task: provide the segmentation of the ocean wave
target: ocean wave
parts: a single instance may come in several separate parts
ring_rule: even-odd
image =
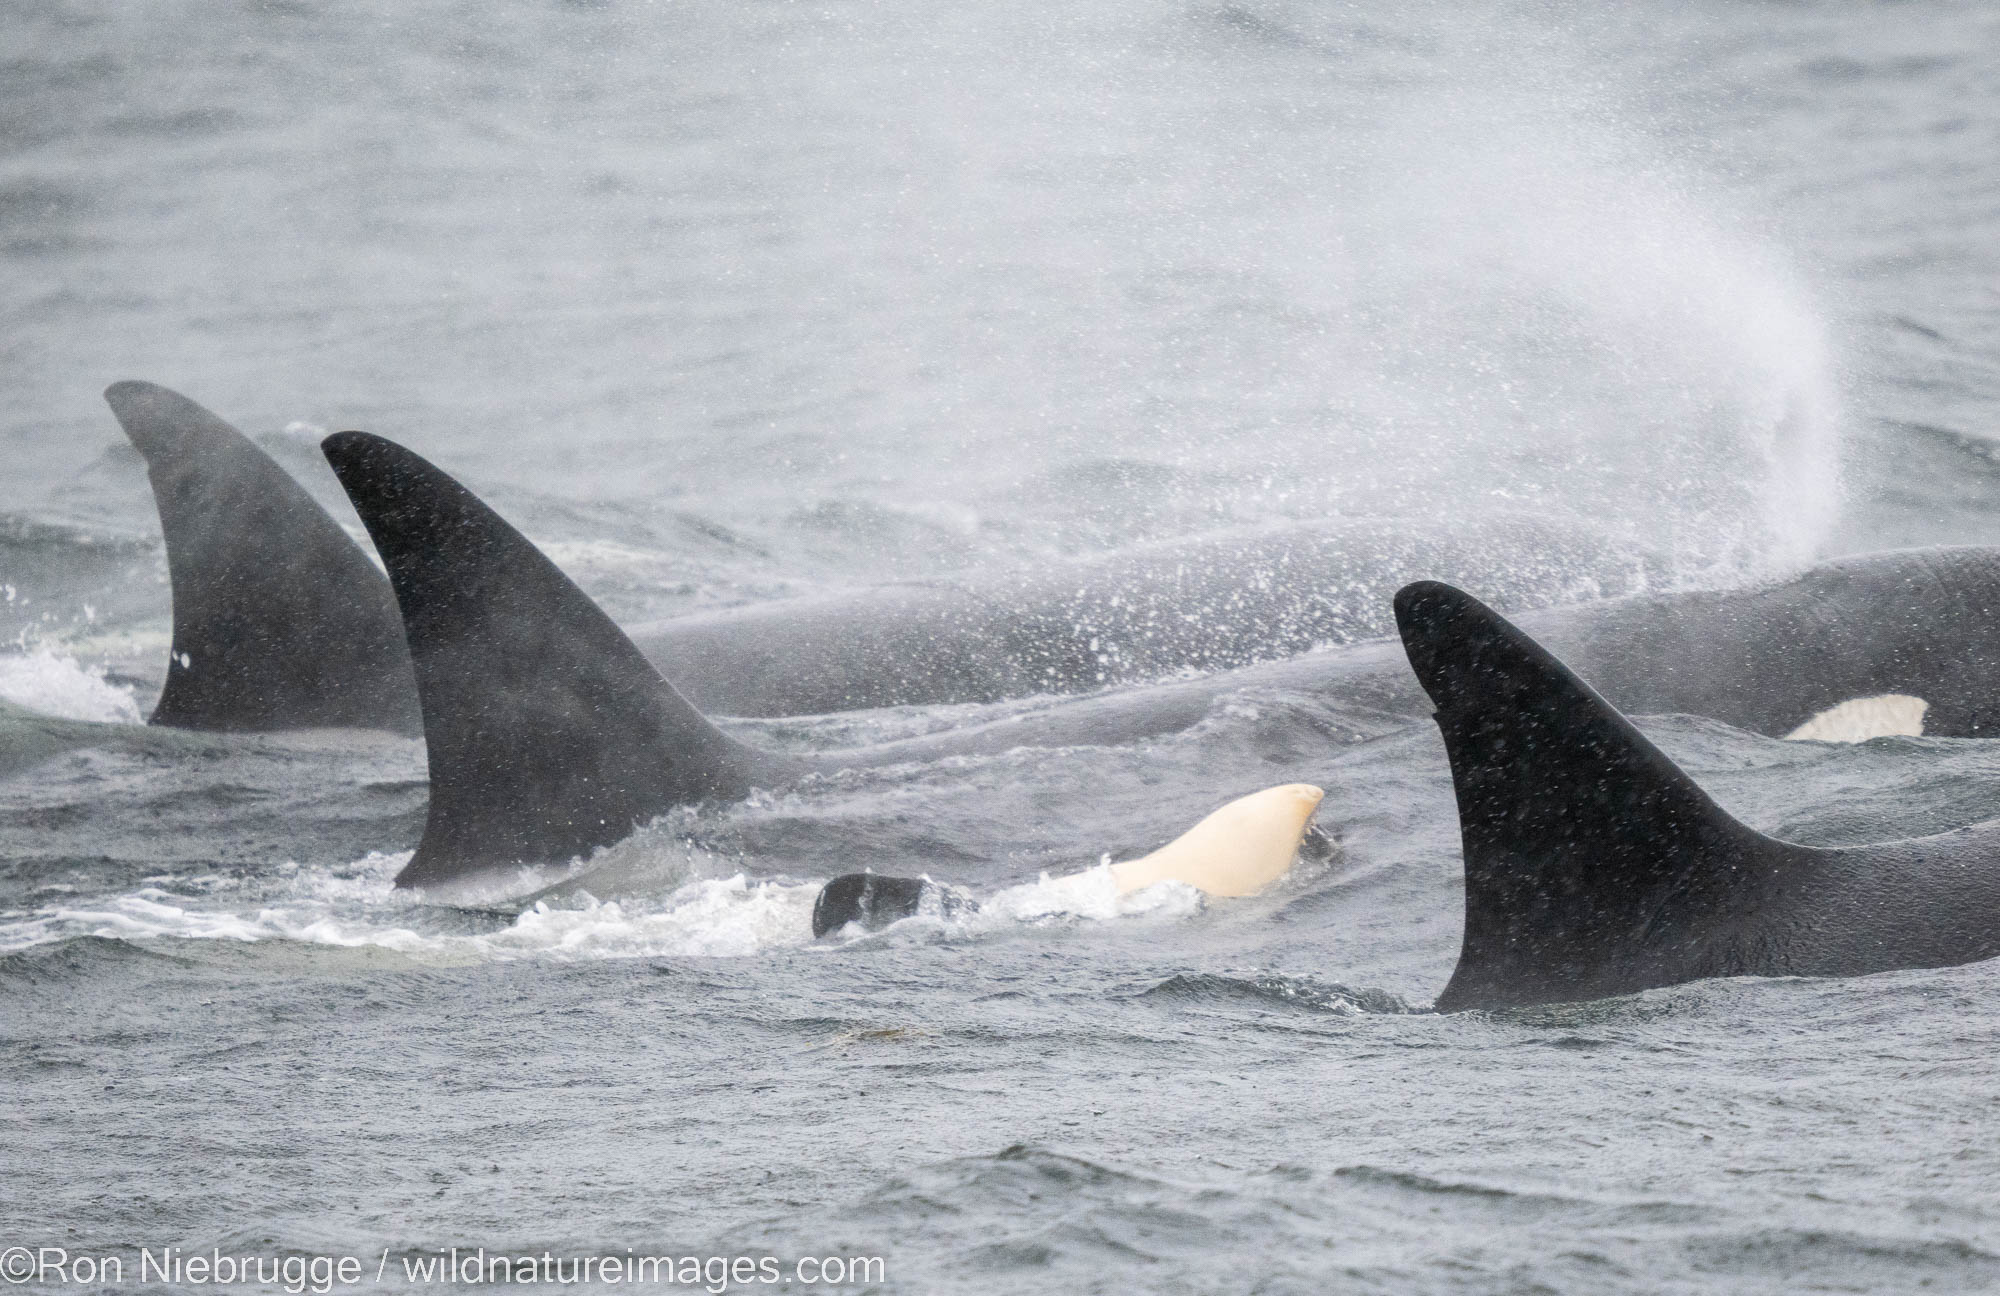
[[[1320,1013],[1347,1014],[1406,1014],[1423,1010],[1387,991],[1266,973],[1237,977],[1205,973],[1187,973],[1174,976],[1143,992],[1138,998],[1171,1004],[1238,1005]]]

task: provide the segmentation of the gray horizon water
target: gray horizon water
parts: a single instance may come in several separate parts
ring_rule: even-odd
[[[170,384],[244,428],[339,509],[317,436],[357,426],[409,443],[491,499],[623,621],[978,569],[1015,569],[1273,523],[1368,520],[1450,531],[1521,511],[1662,557],[1671,585],[1724,585],[1869,547],[2000,541],[2000,16],[1968,3],[1639,6],[1237,3],[987,7],[506,2],[439,9],[187,2],[12,4],[0,99],[0,255],[11,324],[0,427],[0,701],[78,718],[136,721],[167,643],[165,571],[144,473],[98,395],[124,377]],[[361,734],[188,737],[139,730],[30,762],[37,723],[0,705],[0,1061],[9,1091],[0,1245],[344,1255],[491,1251],[884,1257],[887,1291],[1968,1291],[2000,1286],[2000,1149],[1986,1129],[1998,978],[1991,964],[1845,980],[1714,981],[1584,1005],[1441,1018],[1426,1011],[1456,957],[1461,898],[1449,783],[1437,737],[1329,699],[1250,689],[1170,739],[877,769],[663,818],[523,914],[420,905],[387,885],[422,828],[422,745]],[[1654,717],[1645,728],[1747,822],[1805,842],[1853,842],[1939,830],[2000,814],[1991,744],[1916,737],[1841,746],[1777,742],[1694,717]],[[1127,902],[1041,879],[1154,847],[1233,794],[1314,780],[1342,852],[1249,902],[1155,893]],[[931,873],[989,901],[982,918],[815,945],[805,923],[818,883],[856,867]],[[1035,701],[731,724],[755,740],[826,747],[1023,710]]]

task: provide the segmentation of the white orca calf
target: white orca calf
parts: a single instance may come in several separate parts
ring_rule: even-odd
[[[1298,856],[1324,791],[1310,784],[1288,784],[1240,797],[1215,810],[1172,842],[1140,858],[1109,865],[1110,876],[1120,894],[1130,894],[1164,882],[1179,882],[1216,897],[1243,897],[1255,895],[1286,875]],[[979,907],[964,893],[923,879],[852,873],[833,879],[822,890],[812,913],[813,934],[818,938],[856,924],[869,931],[929,910],[943,917]]]

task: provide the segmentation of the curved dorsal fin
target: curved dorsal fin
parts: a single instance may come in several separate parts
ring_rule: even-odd
[[[173,601],[172,659],[152,723],[188,729],[265,731],[312,727],[368,727],[414,734],[421,728],[410,668],[391,591],[381,572],[309,494],[241,433],[196,403],[155,384],[127,380],[108,387],[105,397],[130,440],[145,457],[167,549]]]
[[[1450,761],[1460,818],[1465,872],[1465,929],[1459,964],[1436,1004],[1440,1011],[1590,998],[1749,969],[1744,927],[1756,906],[1747,903],[1790,855],[1808,851],[1758,834],[1732,818],[1627,720],[1544,648],[1477,600],[1445,584],[1421,581],[1398,592],[1394,611],[1410,663],[1433,702]]]
[[[496,866],[560,862],[621,839],[637,825],[678,804],[746,793],[755,783],[789,779],[799,770],[781,758],[744,747],[722,734],[664,680],[607,616],[529,541],[456,481],[407,449],[366,433],[342,431],[321,446],[384,559],[402,613],[422,706],[430,775],[430,803],[424,838],[397,885],[428,885]]]

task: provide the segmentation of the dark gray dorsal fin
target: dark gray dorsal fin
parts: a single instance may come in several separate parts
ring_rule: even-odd
[[[196,403],[153,383],[126,381],[107,388],[105,397],[130,440],[145,457],[167,548],[173,600],[172,659],[152,723],[188,729],[265,731],[313,727],[370,727],[414,734],[421,729],[416,695],[393,595],[381,572],[309,494],[241,433]]]
[[[1409,661],[1435,705],[1451,764],[1462,832],[1466,899],[1465,932],[1458,966],[1436,1005],[1441,1011],[1599,997],[1644,987],[1736,972],[1748,900],[1794,847],[1762,836],[1734,820],[1606,701],[1533,640],[1471,596],[1441,583],[1423,581],[1400,590],[1394,608]]]
[[[430,804],[424,838],[397,885],[420,887],[501,865],[562,862],[627,836],[634,827],[678,804],[743,795],[756,783],[785,779],[797,772],[787,763],[727,739],[665,681],[608,617],[528,540],[451,477],[393,442],[356,431],[329,436],[321,446],[381,553],[402,612],[422,705],[430,775]]]

